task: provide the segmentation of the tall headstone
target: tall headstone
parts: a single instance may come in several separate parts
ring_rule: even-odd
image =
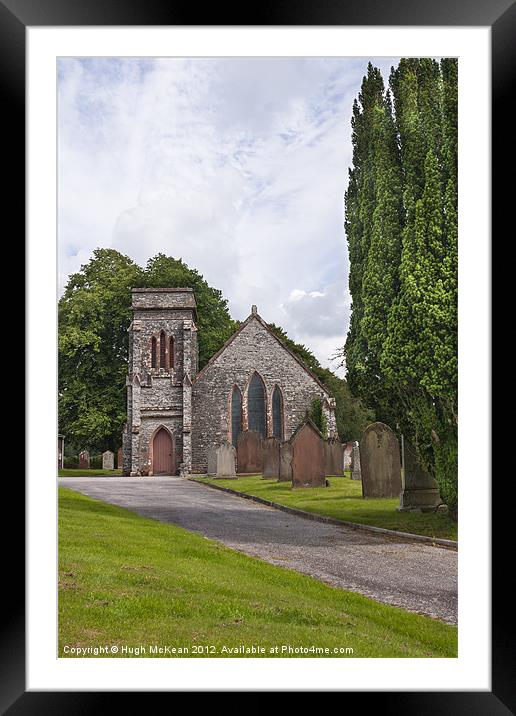
[[[398,439],[390,427],[380,422],[375,422],[366,428],[360,441],[360,456],[362,479],[362,493],[364,498],[375,497],[399,497],[401,490],[401,474],[400,451]]]
[[[89,469],[90,467],[90,456],[88,450],[84,450],[79,453],[79,469]]]
[[[352,448],[351,461],[351,480],[361,480],[362,478],[361,472],[360,455],[360,449],[357,441]]]
[[[412,443],[402,436],[402,483],[403,487],[400,497],[399,511],[433,512],[442,503],[437,482],[420,464],[416,450]]]
[[[343,447],[343,467],[344,471],[352,469],[351,468],[352,450],[356,443],[354,442],[346,442]]]
[[[292,468],[293,448],[291,442],[285,442],[280,445],[279,479],[279,481],[285,481],[292,482]]]
[[[235,465],[236,451],[233,445],[227,442],[217,446],[211,447],[208,452],[208,475],[215,478],[230,479],[236,479]]]
[[[121,447],[120,447],[117,452],[117,469],[122,469],[123,467],[123,451]]]
[[[262,478],[267,479],[279,479],[280,469],[280,441],[275,437],[270,437],[262,440],[262,455],[263,461]]]
[[[102,453],[102,470],[114,470],[114,453],[109,450]]]
[[[257,431],[252,431],[248,430],[240,433],[237,439],[237,472],[240,474],[252,474],[261,473],[263,468],[262,443],[262,439],[260,435]]]
[[[326,475],[339,476],[343,476],[343,446],[338,439],[330,439],[324,441],[325,465],[325,471]]]
[[[308,417],[291,438],[291,442],[293,450],[292,464],[292,487],[320,487],[326,485],[325,470],[324,441],[318,429]]]

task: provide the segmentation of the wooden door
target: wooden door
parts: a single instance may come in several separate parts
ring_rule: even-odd
[[[153,475],[172,475],[175,471],[175,465],[173,445],[171,437],[168,431],[161,427],[154,437],[153,446]]]

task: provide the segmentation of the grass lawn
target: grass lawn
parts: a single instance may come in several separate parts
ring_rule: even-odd
[[[85,477],[107,475],[112,475],[114,476],[123,474],[121,469],[108,470],[100,469],[58,469],[58,477]]]
[[[190,653],[178,656],[232,656],[222,650],[259,645],[267,650],[262,656],[270,657],[269,649],[279,646],[279,656],[428,657],[457,657],[457,628],[430,618],[378,603],[365,597],[328,586],[307,576],[253,559],[184,529],[139,516],[129,511],[87,497],[68,489],[59,488],[59,657],[65,656],[64,647],[118,646],[118,656],[150,656],[149,645],[190,648]],[[330,648],[331,654],[281,654],[281,646]],[[147,647],[147,653],[122,653],[122,646],[137,647]],[[215,649],[212,653],[191,654],[194,646]],[[333,653],[333,648],[353,648],[353,653]],[[258,656],[236,652],[236,656]]]
[[[291,489],[290,483],[263,479],[257,475],[243,477],[233,480],[216,480],[204,478],[195,478],[202,482],[208,482],[256,496],[284,505],[343,520],[395,530],[446,539],[457,540],[457,524],[448,515],[440,513],[426,513],[398,512],[399,498],[386,498],[362,499],[361,482],[352,480],[348,477],[329,477],[330,487],[320,488]]]

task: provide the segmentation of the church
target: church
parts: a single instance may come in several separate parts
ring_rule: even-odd
[[[224,442],[235,444],[239,433],[246,430],[258,431],[263,437],[275,436],[283,441],[289,439],[303,419],[314,398],[321,399],[328,426],[328,437],[336,436],[335,402],[323,384],[272,331],[253,306],[249,316],[223,346],[199,372],[198,366],[197,311],[195,297],[192,288],[132,288],[132,321],[129,327],[129,367],[127,379],[127,424],[123,436],[123,472],[127,475],[168,475],[206,473],[208,449]]]

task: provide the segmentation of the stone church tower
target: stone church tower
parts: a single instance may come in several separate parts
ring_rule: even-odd
[[[183,471],[188,472],[191,464],[192,383],[198,370],[197,318],[195,297],[191,288],[133,288],[132,293],[133,320],[129,328],[129,370],[127,380],[127,426],[124,435],[124,475],[138,475],[175,474]]]

